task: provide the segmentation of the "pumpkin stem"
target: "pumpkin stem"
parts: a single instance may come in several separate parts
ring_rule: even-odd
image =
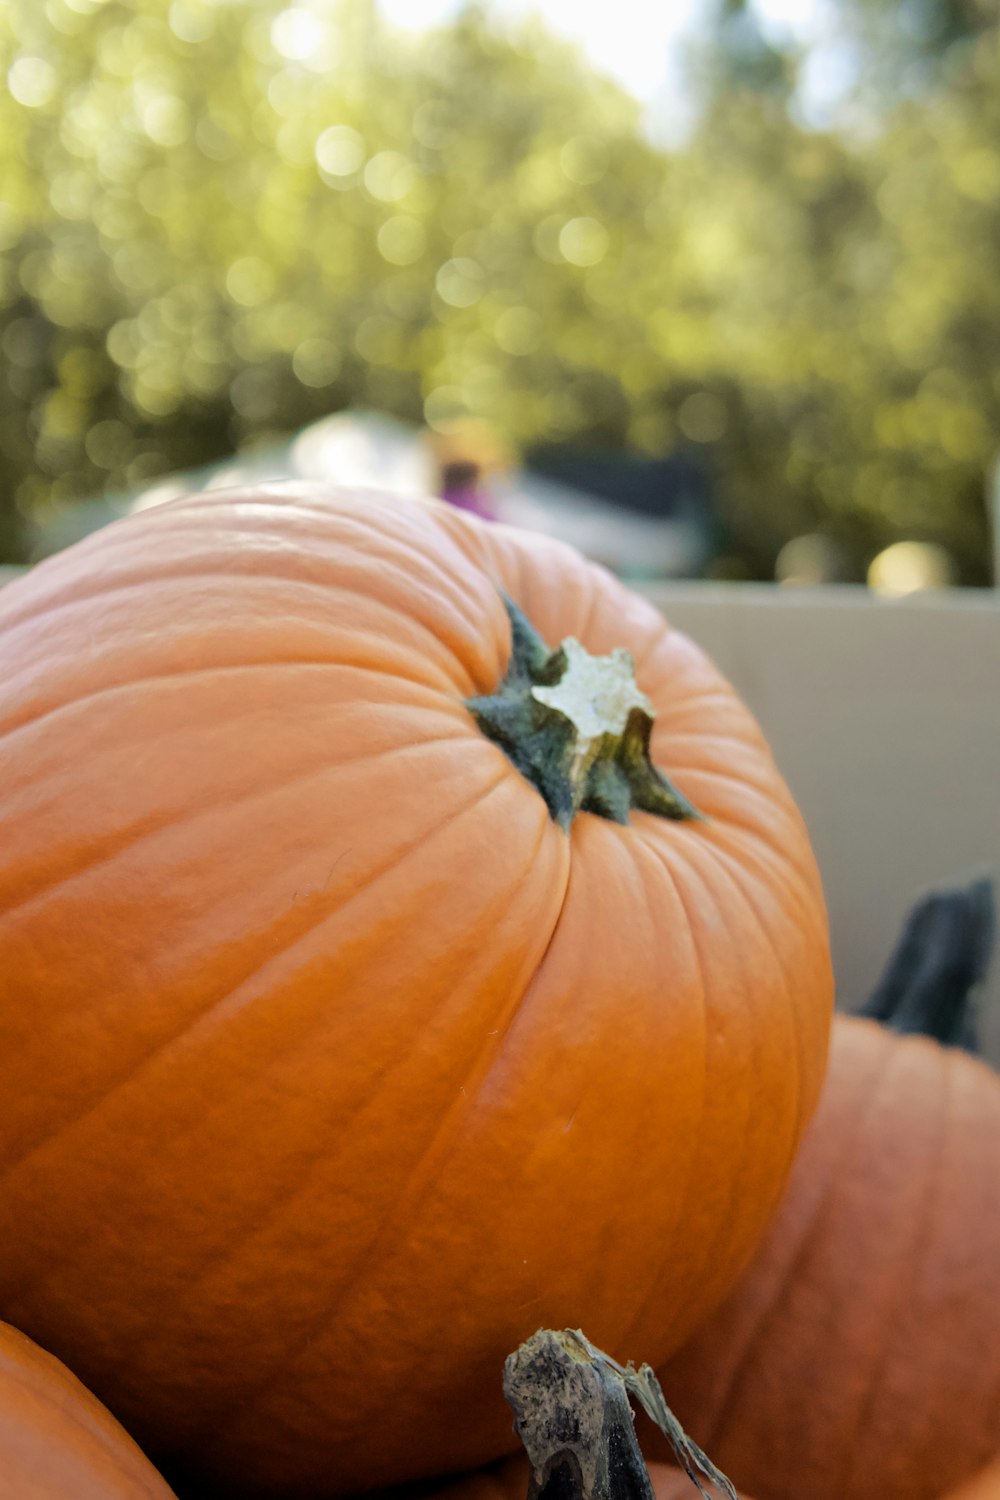
[[[524,1444],[530,1466],[528,1500],[654,1500],[652,1485],[635,1434],[630,1395],[668,1438],[680,1465],[705,1500],[712,1500],[703,1480],[728,1500],[738,1500],[732,1485],[684,1431],[667,1406],[655,1374],[649,1366],[622,1366],[591,1344],[579,1330],[540,1330],[505,1361],[503,1389],[515,1416],[515,1429]]]
[[[978,1051],[975,1019],[976,995],[989,967],[994,944],[996,923],[994,886],[991,877],[981,875],[966,886],[940,888],[921,898],[908,914],[896,946],[875,989],[859,1009],[858,1014],[877,1020],[896,1032],[927,1034],[945,1045],[961,1046],[972,1053]]]
[[[554,820],[567,830],[577,811],[589,811],[624,825],[634,807],[673,820],[701,819],[702,815],[650,760],[649,746],[654,717],[653,705],[636,683],[632,658],[622,647],[605,656],[593,656],[572,636],[552,651],[513,601],[503,595],[511,625],[512,648],[506,676],[492,695],[469,698],[467,705],[484,734],[498,743],[525,777],[540,791]]]

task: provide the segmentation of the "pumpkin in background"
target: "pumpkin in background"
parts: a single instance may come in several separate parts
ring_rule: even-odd
[[[120,521],[35,569],[0,593],[0,1006],[5,1081],[0,1127],[0,1310],[69,1360],[165,1466],[247,1493],[332,1494],[474,1466],[514,1446],[498,1377],[506,1353],[540,1324],[584,1326],[604,1348],[667,1357],[733,1284],[772,1212],[820,1090],[828,1044],[831,984],[824,903],[805,828],[755,722],[698,648],[605,572],[553,541],[489,526],[442,504],[283,485],[178,501]],[[627,647],[645,700],[628,700],[620,740],[573,744],[569,716],[555,698],[590,667],[569,636],[600,657]]]
[[[949,1494],[945,1500],[1000,1500],[1000,1457]],[[484,1495],[483,1500],[488,1500]]]
[[[818,1112],[803,1142],[787,1195],[751,1266],[722,1308],[659,1374],[667,1399],[692,1436],[730,1477],[765,1500],[933,1500],[995,1454],[1000,1417],[1000,1074],[973,1057],[921,1036],[899,1036],[870,1020],[839,1016],[834,1025],[830,1069]]]
[[[121,1426],[63,1365],[10,1326],[0,1323],[0,1500],[172,1500],[172,1493]]]

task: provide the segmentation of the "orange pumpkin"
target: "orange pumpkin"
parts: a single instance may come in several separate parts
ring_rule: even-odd
[[[949,1492],[945,1500],[1000,1500],[1000,1457],[956,1489]],[[488,1500],[484,1495],[483,1500]]]
[[[996,1450],[1000,1411],[1000,1075],[973,1057],[922,1037],[899,1037],[868,1020],[837,1018],[826,1088],[796,1164],[786,1198],[748,1272],[720,1310],[659,1374],[667,1399],[692,1436],[731,1478],[765,1500],[931,1500],[986,1461]]]
[[[35,569],[0,595],[0,1015],[5,1069],[0,1144],[0,1310],[64,1355],[160,1458],[267,1493],[328,1495],[473,1466],[514,1446],[499,1379],[505,1354],[538,1326],[583,1326],[604,1348],[665,1358],[732,1285],[773,1210],[821,1085],[828,1043],[832,985],[821,888],[803,824],[754,721],[701,651],[608,574],[557,543],[487,525],[442,504],[277,485],[181,501],[125,519]],[[576,648],[554,661],[502,595],[508,595],[551,647],[572,635],[599,656],[627,647],[654,714],[651,754],[678,790],[644,762],[649,714],[630,707],[621,741],[567,747],[568,717],[546,699]],[[498,741],[508,689],[540,717],[537,785]],[[679,817],[615,808],[629,776]],[[569,817],[563,770],[596,808]]]
[[[63,1365],[10,1326],[0,1323],[0,1500],[171,1500],[172,1493],[119,1423]]]

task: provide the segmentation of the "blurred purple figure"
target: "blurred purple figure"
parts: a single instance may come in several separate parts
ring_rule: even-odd
[[[495,520],[496,517],[481,487],[482,474],[478,464],[470,460],[458,460],[446,464],[441,467],[438,492],[441,498],[458,507],[471,512],[486,520]]]
[[[491,493],[491,477],[510,468],[511,454],[506,444],[488,423],[470,420],[455,425],[446,432],[429,431],[424,436],[433,456],[435,471],[435,493],[447,502],[487,520],[499,519]]]

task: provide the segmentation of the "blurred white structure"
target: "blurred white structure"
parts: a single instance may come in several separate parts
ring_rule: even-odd
[[[433,455],[420,431],[377,413],[347,411],[324,418],[302,431],[288,445],[242,456],[214,469],[162,479],[134,498],[129,509],[141,509],[197,488],[218,489],[277,479],[297,478],[418,495],[433,494],[436,480]],[[580,489],[520,469],[489,479],[489,500],[498,520],[560,538],[617,572],[631,577],[664,578],[696,575],[705,559],[705,535],[692,522],[673,518],[659,519],[618,508]]]

